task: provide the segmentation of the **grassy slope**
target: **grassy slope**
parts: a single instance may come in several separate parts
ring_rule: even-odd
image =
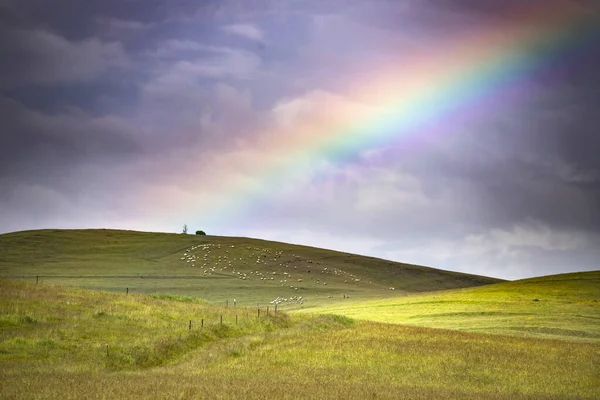
[[[236,326],[231,317],[237,311],[191,301],[176,301],[140,295],[95,292],[78,289],[0,280],[0,398],[153,398],[160,399],[193,398],[321,398],[363,399],[367,398],[546,399],[599,398],[600,344],[500,336],[366,322],[355,322],[343,317],[294,315],[259,321],[252,319]],[[214,321],[222,312],[226,315],[224,328],[218,324],[188,331],[187,320],[202,315]],[[107,356],[104,348],[107,342],[111,353]]]
[[[29,360],[36,364],[64,360],[115,369],[150,367],[167,363],[188,351],[220,338],[233,337],[269,331],[289,325],[289,318],[283,313],[266,315],[264,308],[260,318],[256,309],[215,306],[194,298],[159,295],[129,295],[48,285],[37,285],[18,281],[0,280],[0,326],[2,330],[2,341],[0,345],[0,360]],[[105,357],[107,344],[110,357]]]
[[[319,313],[333,313],[360,319],[390,323],[462,330],[476,332],[485,332],[515,335],[564,338],[600,342],[600,271],[580,273],[564,274],[496,284],[479,287],[371,301],[356,301],[348,300],[324,307],[318,307],[304,311]]]
[[[265,304],[279,297],[301,296],[306,299],[305,305],[329,304],[347,294],[356,299],[389,297],[404,293],[468,287],[500,282],[496,279],[440,270],[316,248],[245,238],[188,235],[109,230],[42,230],[19,232],[0,235],[0,277],[21,278],[34,281],[37,274],[42,282],[66,284],[87,288],[124,291],[128,288],[135,293],[163,293],[201,297],[212,302],[222,302],[236,298],[239,304]],[[288,303],[287,308],[300,306]],[[196,262],[191,262],[192,255],[196,257]],[[247,279],[239,279],[244,273]]]

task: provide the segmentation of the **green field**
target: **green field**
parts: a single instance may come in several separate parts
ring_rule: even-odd
[[[2,280],[0,286],[2,341],[0,345],[0,398],[257,398],[474,398],[512,399],[519,398],[598,398],[600,390],[597,384],[600,367],[600,348],[598,344],[523,338],[354,321],[345,317],[305,315],[267,314],[265,309],[259,320],[256,309],[217,307],[188,298],[157,298],[146,295],[129,295]],[[203,328],[198,324],[202,318],[205,322]],[[189,320],[194,321],[190,331]]]
[[[359,319],[389,323],[480,332],[525,336],[557,338],[600,342],[600,271],[593,272],[564,274],[489,285],[480,287],[406,296],[390,299],[357,302],[348,300],[324,307],[316,307],[305,311],[316,313],[337,314]]]
[[[46,231],[0,234],[0,399],[35,399],[126,398],[185,399],[192,398],[357,399],[595,399],[600,398],[600,272],[569,274],[509,282],[300,246],[242,238],[202,237],[99,230],[81,231]],[[277,314],[268,299],[300,293],[306,301],[280,302]],[[283,272],[292,285],[282,285]]]
[[[347,295],[355,299],[394,297],[400,293],[409,293],[476,286],[501,281],[496,279],[447,271],[315,248],[255,239],[106,230],[40,230],[0,235],[0,278],[24,279],[34,283],[37,278],[43,283],[63,284],[86,288],[125,292],[128,287],[131,293],[158,293],[199,297],[214,303],[236,300],[241,305],[267,304],[277,298],[303,297],[303,304],[293,301],[282,303],[281,307],[296,308],[330,303]]]

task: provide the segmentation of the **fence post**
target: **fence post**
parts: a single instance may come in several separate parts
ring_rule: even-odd
[[[109,354],[109,346],[107,343],[106,348],[106,355],[108,358]]]
[[[277,313],[277,308],[278,304],[276,302],[275,307],[275,311],[274,311],[276,315]]]
[[[223,322],[223,317],[221,314],[220,319],[220,323],[222,326]]]
[[[203,329],[204,323],[204,319],[201,319],[201,329]]]
[[[269,314],[269,306],[267,306],[267,317]]]
[[[260,308],[258,308],[257,315],[258,318],[260,318]]]
[[[237,322],[235,322],[237,326],[238,322],[238,316],[236,313],[235,320]]]
[[[36,275],[36,284],[38,284],[39,279],[39,275]]]
[[[189,323],[189,329],[191,332],[192,326],[192,320],[190,320]]]
[[[128,294],[129,290],[128,286],[126,289],[126,294]]]

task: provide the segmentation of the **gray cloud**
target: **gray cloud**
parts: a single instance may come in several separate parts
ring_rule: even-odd
[[[137,129],[128,121],[113,116],[92,117],[79,110],[74,110],[56,115],[48,115],[28,109],[16,102],[5,98],[0,98],[0,113],[3,117],[3,129],[7,134],[0,136],[0,170],[3,176],[11,176],[15,179],[24,180],[44,181],[50,176],[60,176],[67,170],[88,163],[99,163],[120,158],[128,158],[137,152],[140,147],[136,140],[140,138]]]
[[[4,60],[11,60],[0,63],[0,87],[13,87],[31,84],[46,85],[75,82],[84,82],[98,77],[112,68],[122,68],[128,66],[128,59],[120,43],[116,42],[105,43],[95,38],[75,42],[71,42],[60,36],[51,32],[39,29],[27,30],[0,27],[0,57]]]
[[[470,14],[478,16],[479,18],[494,19],[504,19],[514,17],[515,13],[522,12],[529,10],[538,10],[544,7],[551,8],[564,6],[593,9],[597,4],[592,0],[530,0],[525,2],[518,0],[506,0],[502,2],[498,2],[493,0],[450,0],[446,1],[434,0],[426,0],[430,8],[435,8],[444,9],[457,14]]]
[[[98,17],[95,21],[98,26],[98,30],[95,34],[98,38],[109,41],[118,41],[127,44],[134,42],[143,38],[156,24],[152,22],[143,22],[136,20],[128,20],[112,17]]]
[[[262,42],[264,38],[264,33],[257,26],[250,24],[231,24],[222,27],[222,30],[228,33],[240,36],[253,41]]]
[[[125,22],[129,26],[157,22],[166,18],[170,5],[176,7],[187,2],[183,0],[157,0],[135,1],[107,0],[91,0],[84,2],[73,0],[64,0],[57,4],[41,0],[4,0],[3,14],[5,24],[24,29],[42,29],[56,32],[69,40],[80,40],[94,35],[98,28],[97,22],[111,23],[123,27]]]

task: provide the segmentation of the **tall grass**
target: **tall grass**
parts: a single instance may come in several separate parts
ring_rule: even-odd
[[[114,369],[145,368],[165,364],[192,350],[219,339],[270,331],[291,325],[289,317],[282,313],[267,315],[264,308],[259,319],[257,308],[218,307],[202,302],[194,302],[179,298],[172,300],[139,295],[129,295],[43,285],[30,284],[14,281],[0,280],[0,326],[2,330],[2,341],[0,345],[0,360],[30,359],[65,360]]]
[[[0,346],[0,397],[20,399],[140,398],[159,399],[204,398],[285,399],[308,398],[331,399],[400,398],[433,399],[599,399],[600,344],[514,337],[356,321],[345,316],[283,315],[251,318],[235,326],[231,317],[243,310],[208,305],[179,298],[165,299],[39,285],[0,280],[1,341]],[[198,321],[200,316],[215,322],[202,330],[188,327],[189,320]],[[220,314],[229,321],[220,326]]]

